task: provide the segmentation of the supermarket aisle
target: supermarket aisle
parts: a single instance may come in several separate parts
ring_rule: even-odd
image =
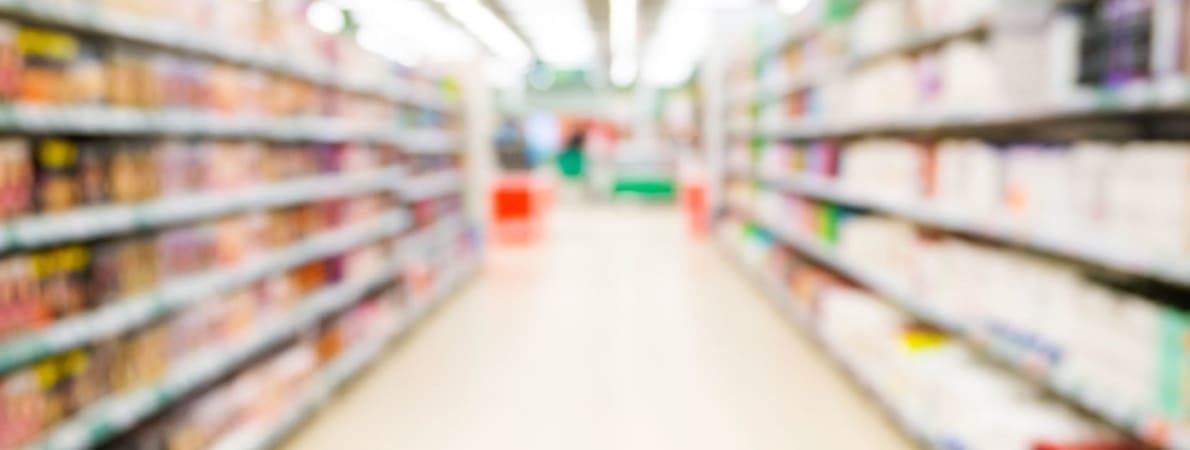
[[[514,449],[666,450],[671,449],[909,449],[909,445],[852,386],[768,308],[711,246],[689,244],[674,213],[654,208],[602,207],[559,212],[546,243],[535,249],[494,251],[481,279],[347,391],[289,444],[292,450],[314,450],[331,448],[437,450]]]

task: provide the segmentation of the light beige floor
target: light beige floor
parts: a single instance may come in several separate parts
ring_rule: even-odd
[[[557,212],[546,242],[530,250],[492,250],[481,277],[310,423],[288,446],[295,450],[353,449],[452,450],[590,450],[901,449],[911,447],[864,397],[774,313],[711,246],[689,242],[675,214],[654,207],[601,207]]]

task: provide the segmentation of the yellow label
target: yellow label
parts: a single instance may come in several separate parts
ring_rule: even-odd
[[[76,164],[78,157],[77,147],[70,141],[58,139],[51,139],[42,142],[38,153],[39,161],[44,167],[57,168],[67,167]]]
[[[81,374],[87,370],[89,360],[85,351],[77,350],[64,355],[63,366],[66,373],[73,375]]]
[[[65,33],[35,28],[24,27],[18,32],[17,45],[21,52],[27,55],[39,56],[61,60],[70,60],[76,58],[79,52],[79,44],[77,39],[72,35]]]
[[[38,382],[43,389],[56,385],[60,378],[60,372],[58,367],[54,360],[48,360],[37,365],[35,369]]]
[[[34,275],[39,280],[49,277],[57,271],[57,262],[53,251],[48,251],[31,255],[30,260]]]
[[[58,269],[63,271],[74,272],[79,271],[87,266],[89,258],[89,251],[86,247],[78,246],[72,246],[58,250],[57,254],[58,264]]]
[[[919,351],[928,350],[940,347],[946,344],[950,338],[946,335],[938,332],[919,330],[912,330],[902,333],[902,339],[908,349],[912,351]]]

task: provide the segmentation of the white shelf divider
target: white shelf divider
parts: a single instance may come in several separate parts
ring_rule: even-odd
[[[777,178],[768,177],[760,180],[780,190],[820,200],[895,216],[935,228],[1010,244],[1106,268],[1123,273],[1149,278],[1180,286],[1190,286],[1190,258],[1168,255],[1147,254],[1123,243],[1116,243],[1080,237],[1078,230],[1047,230],[1037,229],[1018,223],[995,218],[972,217],[947,211],[923,202],[885,199],[850,191],[836,182],[814,176],[789,176]]]
[[[463,175],[459,170],[451,169],[421,175],[409,176],[402,185],[402,196],[408,201],[420,201],[461,192]]]
[[[11,220],[0,225],[4,240],[0,240],[0,251],[8,251],[97,238],[127,232],[151,229],[255,209],[267,209],[331,198],[360,195],[372,192],[394,191],[402,184],[402,170],[393,168],[354,173],[323,175],[251,187],[242,190],[222,192],[206,192],[169,196],[139,204],[86,207],[62,213],[39,215]]]

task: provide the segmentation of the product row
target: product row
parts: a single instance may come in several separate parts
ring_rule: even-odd
[[[779,34],[780,42],[756,42],[761,46],[752,48],[765,53],[742,55],[748,58],[764,58],[760,65],[747,68],[740,66],[734,76],[748,80],[755,74],[762,86],[775,86],[790,82],[805,74],[820,73],[837,68],[836,64],[857,56],[874,54],[921,36],[933,35],[962,28],[986,20],[997,8],[997,0],[918,0],[876,1],[827,0],[811,3],[803,14],[781,19],[780,27],[796,30],[791,33]]]
[[[776,55],[760,55],[760,64],[742,60],[734,75],[745,86],[754,78],[762,96],[780,92],[785,98],[761,108],[758,119],[762,125],[775,126],[796,120],[813,119],[836,124],[879,122],[908,116],[995,113],[1060,106],[1087,101],[1086,91],[1119,89],[1134,84],[1180,79],[1190,72],[1186,56],[1190,35],[1186,32],[1190,11],[1182,2],[1101,0],[1082,2],[1007,2],[988,0],[865,0],[852,12],[842,0],[823,15],[825,24],[805,38],[795,40]],[[1169,97],[1184,94],[1183,90],[1156,91]]]
[[[852,376],[858,378],[917,435],[934,448],[1005,449],[1072,449],[1089,448],[1118,450],[1137,449],[1117,433],[1045,395],[1030,382],[987,363],[967,346],[930,326],[910,319],[883,299],[853,287],[840,278],[803,259],[762,230],[731,219],[720,228],[720,236],[744,254],[752,271],[771,277],[788,296],[831,355],[841,360]]]
[[[195,450],[212,447],[225,440],[232,440],[266,430],[297,405],[330,363],[352,349],[373,339],[382,338],[386,331],[410,320],[414,311],[427,307],[435,292],[451,282],[452,267],[474,258],[476,253],[474,237],[463,227],[444,229],[440,239],[429,239],[433,243],[414,251],[403,248],[407,263],[394,288],[386,289],[355,306],[339,317],[326,320],[318,332],[304,337],[292,347],[273,354],[226,381],[179,404],[161,417],[134,430],[103,448],[115,449]],[[277,372],[278,364],[286,366],[285,370]],[[403,239],[407,244],[416,232]]]
[[[414,154],[410,157],[405,159],[403,167],[407,174],[414,176],[419,175],[438,173],[460,169],[464,167],[464,160],[462,156],[458,154]]]
[[[305,19],[306,10],[311,2],[307,0],[279,0],[257,1],[231,0],[179,0],[168,2],[160,2],[149,0],[58,0],[73,8],[82,9],[87,8],[124,14],[161,23],[171,24],[176,27],[184,26],[194,30],[207,30],[211,35],[228,37],[247,45],[277,46],[279,51],[287,48],[309,54],[303,58],[320,59],[331,59],[347,49],[324,49],[335,39],[310,27]]]
[[[279,419],[309,386],[317,382],[321,370],[356,346],[368,345],[371,340],[381,338],[385,331],[397,325],[403,310],[405,297],[398,288],[391,288],[355,306],[338,317],[329,319],[309,335],[253,364],[237,375],[180,406],[108,448],[178,450],[197,450],[211,448],[228,439],[234,439],[240,431],[267,426]]]
[[[929,113],[972,113],[996,111],[1040,97],[1034,96],[1022,99],[1006,94],[1002,78],[997,78],[1004,64],[997,60],[991,49],[976,40],[969,39],[952,42],[937,50],[882,59],[805,85],[804,89],[796,90],[781,101],[766,106],[760,113],[759,122],[766,125],[779,125],[787,122],[812,119],[830,123],[868,123],[891,118]]]
[[[410,73],[395,74],[394,65],[363,49],[350,36],[334,35],[315,30],[307,24],[307,10],[315,2],[310,0],[271,0],[255,1],[233,0],[178,0],[165,2],[150,0],[57,0],[57,11],[83,11],[84,17],[101,20],[110,20],[119,25],[127,32],[135,25],[145,25],[146,29],[168,28],[176,34],[190,37],[214,37],[214,43],[232,45],[239,49],[263,50],[266,54],[283,56],[288,64],[318,70],[332,69],[336,77],[365,85],[380,85],[400,78],[407,86],[428,92],[440,92],[444,84],[442,80]],[[126,20],[131,17],[141,21]]]
[[[204,223],[186,225],[84,244],[70,245],[8,256],[0,259],[0,338],[23,332],[42,328],[63,318],[73,316],[125,298],[151,291],[167,281],[217,268],[237,267],[269,252],[287,248],[303,239],[352,224],[365,222],[395,208],[395,200],[391,194],[375,194],[365,197],[327,201],[269,211],[255,212],[221,218]]]
[[[1084,142],[1066,145],[1033,143],[998,144],[967,140],[949,140],[938,142],[886,139],[869,139],[842,144],[823,142],[808,144],[772,143],[757,150],[735,147],[728,156],[734,168],[748,170],[755,167],[758,175],[768,179],[805,176],[818,180],[836,181],[832,186],[864,197],[907,204],[927,204],[974,219],[998,221],[1061,234],[1087,242],[1107,242],[1126,245],[1142,253],[1178,258],[1190,256],[1190,146],[1169,142],[1138,142],[1124,143]]]
[[[458,217],[464,214],[464,202],[460,195],[442,195],[415,202],[409,204],[409,210],[411,214],[414,227],[429,226],[436,223],[445,218]]]
[[[321,174],[358,172],[381,167],[396,167],[402,156],[395,147],[348,144],[273,144],[256,141],[202,141],[123,139],[10,138],[0,140],[0,220],[38,213],[57,213],[87,206],[139,202],[181,194],[201,192],[232,192],[248,187]]]
[[[123,393],[157,382],[173,369],[184,367],[193,358],[241,343],[255,330],[273,321],[283,320],[312,293],[322,288],[374,273],[382,267],[394,244],[381,242],[350,251],[341,255],[306,264],[288,272],[275,275],[239,290],[215,295],[148,327],[108,340],[93,343],[88,347],[44,360],[22,369],[3,375],[0,402],[0,448],[11,449],[26,443],[100,399],[112,394]]]
[[[317,85],[309,81],[252,68],[159,50],[124,42],[0,20],[0,99],[13,103],[70,107],[106,106],[156,111],[195,111],[224,116],[263,118],[324,117],[349,118],[357,125],[386,126],[442,126],[452,119],[441,112],[396,104],[385,98],[364,95]]]
[[[1091,278],[1074,267],[1026,253],[929,232],[906,222],[879,216],[866,215],[835,206],[775,192],[760,193],[756,206],[757,216],[780,231],[824,245],[841,261],[912,295],[917,306],[962,327],[973,335],[986,337],[1019,354],[1027,355],[1069,380],[1075,380],[1112,405],[1180,420],[1190,408],[1190,384],[1186,383],[1185,369],[1190,363],[1184,338],[1190,331],[1190,316],[1183,312],[1185,298],[1171,292],[1137,287],[1126,291]]]

